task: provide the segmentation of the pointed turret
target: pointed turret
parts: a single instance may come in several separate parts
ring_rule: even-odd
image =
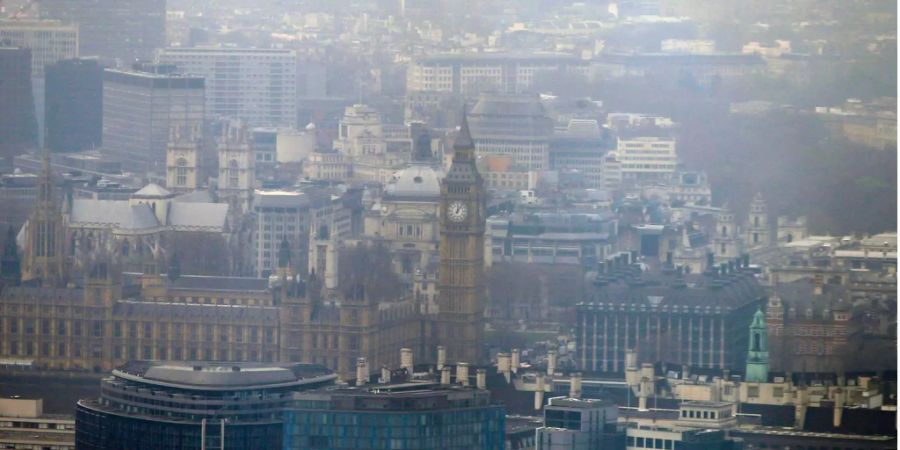
[[[454,142],[454,161],[461,157],[465,157],[468,159],[474,159],[475,144],[471,136],[470,128],[468,122],[467,115],[463,109],[462,119],[459,132]]]
[[[767,338],[767,330],[764,313],[759,308],[754,315],[749,329],[750,333],[750,342],[747,357],[745,379],[749,382],[764,382],[768,381],[769,364],[769,356]]]

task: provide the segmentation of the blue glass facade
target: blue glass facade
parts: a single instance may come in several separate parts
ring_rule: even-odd
[[[124,449],[147,450],[209,449],[252,450],[282,448],[284,434],[283,413],[292,400],[292,394],[305,389],[315,389],[332,384],[337,375],[322,366],[296,363],[278,364],[194,362],[132,361],[116,370],[101,382],[101,398],[78,401],[76,409],[76,447],[80,450],[113,450]]]
[[[296,410],[287,412],[285,418],[285,435],[283,441],[285,450],[312,449],[383,449],[387,450],[412,449],[422,450],[457,449],[503,450],[504,444],[505,410],[498,405],[477,408],[443,411],[431,411],[414,413],[392,412],[333,411]]]
[[[316,449],[348,450],[352,449],[419,450],[469,449],[502,450],[505,444],[505,407],[490,402],[490,394],[483,390],[437,387],[432,385],[425,389],[410,391],[379,392],[362,389],[338,389],[314,391],[299,394],[285,412],[283,450]]]

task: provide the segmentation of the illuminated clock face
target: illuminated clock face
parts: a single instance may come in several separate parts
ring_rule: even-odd
[[[448,217],[451,221],[456,222],[461,222],[466,219],[468,212],[467,207],[464,203],[459,201],[455,201],[448,206],[447,211]]]

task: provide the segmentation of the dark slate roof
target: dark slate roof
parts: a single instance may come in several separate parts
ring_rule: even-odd
[[[173,281],[170,281],[170,286],[175,289],[186,290],[230,291],[253,292],[264,292],[268,290],[268,280],[264,278],[202,276],[188,275],[179,277]]]
[[[761,404],[741,403],[739,406],[739,413],[744,414],[760,414],[762,426],[793,427],[795,419],[795,409],[793,405],[775,405]]]
[[[666,310],[672,307],[702,309],[698,312],[714,312],[723,313],[760,300],[764,293],[757,280],[750,274],[736,274],[718,277],[712,277],[704,275],[688,275],[680,278],[673,274],[667,274],[656,271],[644,271],[632,265],[605,276],[598,282],[593,283],[587,295],[587,301],[580,305],[584,308],[593,308],[626,305],[641,308]]]
[[[274,307],[246,306],[238,305],[220,305],[154,302],[129,300],[124,300],[116,303],[113,309],[113,315],[118,317],[151,319],[161,317],[198,318],[207,323],[250,323],[254,324],[265,323],[278,323],[278,309]]]
[[[842,285],[828,284],[823,285],[823,293],[819,295],[814,294],[815,286],[812,279],[804,279],[786,283],[778,283],[774,290],[776,296],[781,299],[786,309],[792,306],[796,309],[798,317],[804,317],[808,308],[813,310],[814,317],[821,318],[825,309],[838,310],[848,308],[850,303],[850,295],[847,287]]]
[[[29,286],[19,286],[17,287],[9,286],[4,288],[0,294],[0,302],[4,299],[14,299],[19,300],[23,298],[38,298],[47,299],[54,298],[66,300],[79,300],[83,298],[84,292],[81,288],[69,289],[71,288],[53,288]]]
[[[809,407],[806,412],[804,424],[804,431],[869,435],[886,435],[895,436],[897,432],[897,425],[896,411],[888,411],[860,408],[843,408],[841,423],[839,427],[833,427],[833,407]]]

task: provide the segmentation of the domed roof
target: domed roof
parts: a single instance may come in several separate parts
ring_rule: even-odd
[[[406,168],[396,172],[385,189],[385,196],[393,199],[428,200],[436,199],[440,197],[440,183],[439,185],[440,174],[430,166],[422,164],[411,164]]]

